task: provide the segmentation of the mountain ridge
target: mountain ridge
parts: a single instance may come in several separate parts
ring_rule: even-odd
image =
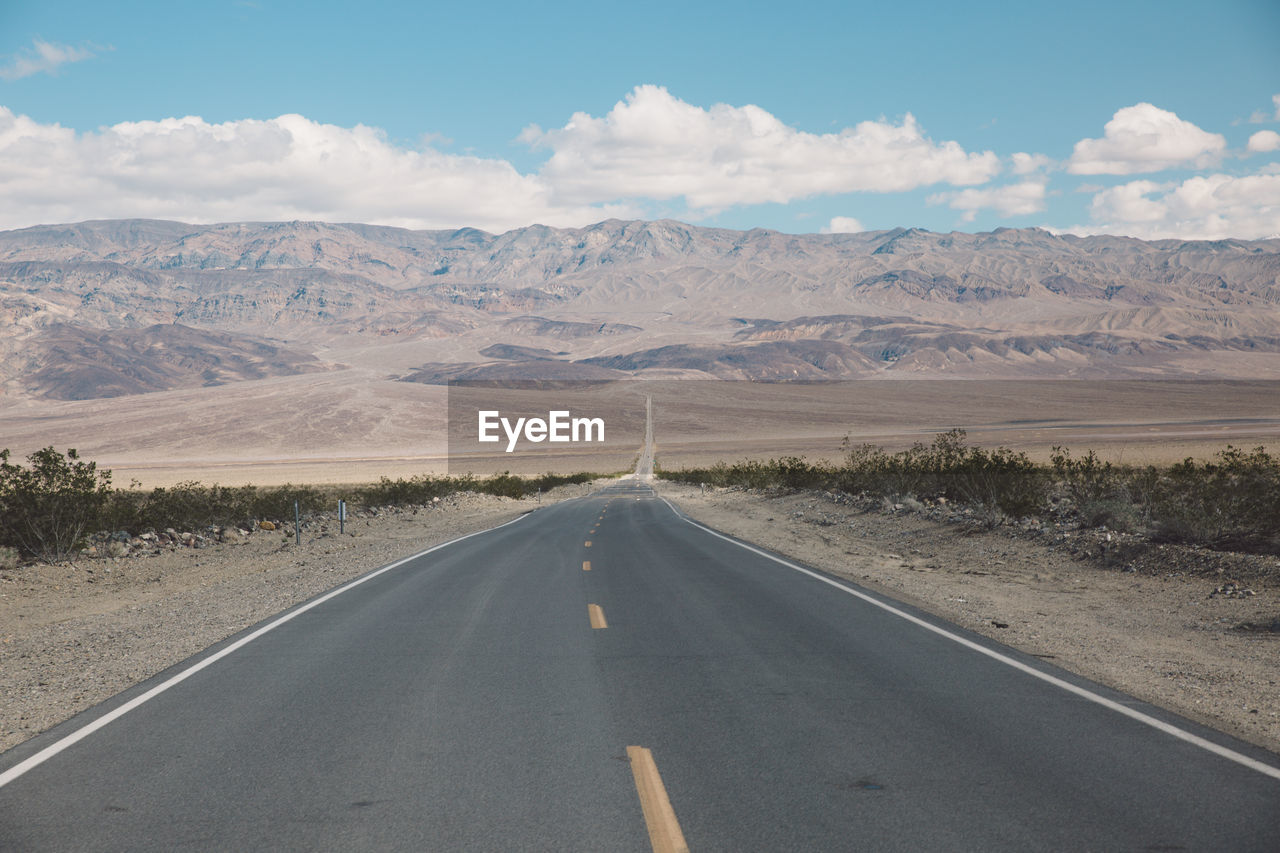
[[[56,398],[54,360],[73,356],[42,343],[54,326],[120,333],[171,324],[268,343],[294,354],[270,370],[300,370],[301,357],[378,367],[389,378],[475,372],[546,370],[561,376],[576,363],[585,373],[670,374],[748,378],[1176,376],[1257,376],[1280,363],[1280,240],[1144,241],[1129,237],[1056,234],[1036,227],[972,233],[900,228],[851,234],[807,234],[700,227],[672,220],[607,220],[577,229],[535,225],[496,234],[472,228],[424,231],[358,223],[238,222],[198,225],[162,220],[131,219],[34,226],[0,233],[0,400]],[[127,347],[146,383],[108,382],[113,392],[169,387],[193,378],[155,365],[147,348]],[[486,356],[494,344],[565,353],[556,359]],[[190,336],[216,362],[223,343]],[[80,393],[93,393],[88,380],[70,383]],[[233,369],[221,381],[252,380]]]

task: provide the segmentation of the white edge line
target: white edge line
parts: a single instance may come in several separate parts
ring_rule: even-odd
[[[679,518],[712,535],[834,587],[934,633],[1048,683],[1234,762],[1276,779],[1280,781],[1280,769],[1213,742],[1173,725],[1030,666],[1013,658],[949,631],[830,578],[725,535],[682,514],[664,496],[662,499]]]
[[[289,612],[195,664],[31,756],[0,775],[1,788],[98,730],[263,635],[337,596],[380,575],[421,557],[469,538],[493,531],[520,521],[530,513],[526,512],[508,522],[458,537],[439,544],[375,570],[343,585]]]

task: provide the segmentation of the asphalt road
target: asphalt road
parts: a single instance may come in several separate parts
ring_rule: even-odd
[[[250,630],[0,757],[0,850],[650,850],[806,850],[1280,850],[1280,773],[1277,758],[933,619],[817,573],[803,572],[688,523],[640,482],[625,483],[588,497],[549,506],[518,521],[418,556],[305,609],[270,630]],[[132,708],[73,743],[64,740],[125,707]]]

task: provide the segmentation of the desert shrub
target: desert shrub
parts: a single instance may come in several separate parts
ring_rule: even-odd
[[[478,479],[470,474],[458,477],[421,475],[393,480],[384,476],[378,483],[356,489],[355,500],[367,507],[424,504],[429,503],[435,498],[466,491],[518,498],[536,493],[540,489],[545,491],[560,485],[586,483],[600,475],[584,472],[567,475],[547,473],[534,477],[524,477],[505,472],[482,479]]]
[[[0,450],[0,543],[16,548],[25,555],[48,561],[67,559],[81,542],[87,530],[99,520],[99,516],[110,496],[110,470],[98,471],[95,462],[81,460],[73,448],[64,454],[49,446],[28,456],[29,467],[9,462],[9,450]]]
[[[1123,531],[1133,531],[1142,527],[1146,520],[1145,503],[1135,499],[1134,494],[1147,495],[1151,487],[1143,481],[1146,472],[1125,470],[1100,459],[1092,449],[1082,457],[1074,458],[1066,448],[1054,447],[1051,457],[1051,470],[1054,481],[1069,500],[1078,520],[1084,525],[1094,527],[1104,526]]]
[[[1156,481],[1151,489],[1150,510],[1154,539],[1208,545],[1212,547],[1261,552],[1280,553],[1280,534],[1277,530],[1277,521],[1280,517],[1280,462],[1259,446],[1251,453],[1229,446],[1215,455],[1215,461],[1199,463],[1189,458],[1173,466]]]
[[[529,484],[524,478],[505,472],[495,474],[477,483],[477,491],[492,495],[519,498],[525,494]]]
[[[429,503],[434,498],[443,496],[458,491],[474,490],[476,486],[474,478],[469,475],[457,478],[417,475],[408,479],[400,478],[393,480],[384,476],[375,484],[357,489],[355,495],[356,501],[368,507],[419,504]]]
[[[674,475],[663,471],[662,476],[696,484],[704,482],[715,486],[738,486],[746,488],[761,488],[780,487],[790,489],[824,488],[833,480],[832,474],[827,468],[806,462],[803,458],[793,456],[765,461],[747,460],[728,465],[721,462],[707,468],[686,469]]]
[[[691,467],[676,469],[666,469],[655,461],[654,474],[659,479],[687,483],[697,485],[703,483],[710,485],[721,486],[729,485],[725,480],[726,464],[721,461],[710,467]]]
[[[931,476],[924,459],[928,449],[918,442],[908,450],[890,455],[877,445],[865,444],[851,448],[846,436],[844,465],[835,472],[835,485],[844,491],[892,498],[902,496],[921,496],[931,491]]]
[[[929,446],[918,442],[906,450],[890,455],[877,446],[865,444],[846,451],[844,466],[836,472],[836,481],[843,490],[884,497],[943,498],[989,509],[992,523],[999,519],[999,513],[1015,516],[1029,515],[1040,509],[1046,498],[1046,482],[1043,472],[1025,454],[1001,447],[991,451],[965,446],[965,430],[954,429],[937,436]]]
[[[312,513],[322,510],[328,502],[323,492],[314,488],[289,485],[262,488],[251,485],[232,487],[216,485],[207,486],[189,480],[170,487],[158,487],[148,491],[115,491],[103,514],[102,526],[110,530],[123,530],[138,533],[148,529],[196,530],[212,526],[247,526],[260,519],[287,520],[292,518],[296,500],[302,513]]]
[[[596,479],[598,475],[587,472],[581,472],[569,475],[564,475],[549,473],[545,473],[529,481],[533,491],[541,490],[546,491],[561,485],[581,485]]]
[[[995,511],[1015,518],[1033,515],[1044,506],[1047,496],[1047,482],[1042,470],[1023,453],[1000,447],[989,451],[975,447],[957,455],[946,457],[938,471],[940,486],[948,498],[987,510],[989,524],[998,521]]]
[[[1124,485],[1119,471],[1108,462],[1100,460],[1094,451],[1089,450],[1084,457],[1073,458],[1068,449],[1056,445],[1052,451],[1051,464],[1054,477],[1077,508],[1092,503],[1115,499],[1124,492]]]
[[[663,479],[720,486],[811,488],[834,488],[908,506],[906,498],[945,499],[974,507],[991,526],[1006,517],[1034,516],[1044,510],[1052,487],[1064,493],[1081,524],[1135,532],[1148,527],[1154,540],[1200,544],[1215,548],[1280,554],[1280,461],[1260,447],[1249,453],[1229,446],[1208,463],[1188,459],[1169,468],[1119,466],[1100,460],[1093,451],[1075,459],[1065,448],[1055,448],[1049,466],[1038,465],[1022,453],[1001,446],[993,450],[965,446],[965,431],[956,429],[937,436],[930,445],[918,443],[906,450],[891,454],[871,443],[853,447],[846,437],[844,463],[833,469],[790,456],[767,462],[749,461],[672,471],[655,469]]]
[[[1082,525],[1089,527],[1104,527],[1123,532],[1136,532],[1143,528],[1145,521],[1144,509],[1127,498],[1117,498],[1087,502],[1076,509],[1077,518]]]
[[[747,460],[729,464],[722,461],[708,467],[693,467],[674,470],[655,468],[655,472],[660,478],[697,485],[703,483],[720,487],[738,486],[748,488],[763,488],[774,484],[764,464],[756,460]]]
[[[813,489],[826,487],[832,479],[832,475],[826,467],[807,462],[803,457],[790,456],[768,461],[766,465],[778,485],[788,489]]]
[[[293,516],[295,501],[301,514],[311,514],[324,510],[331,502],[321,490],[311,487],[286,484],[282,486],[266,488],[244,487],[247,491],[248,513],[239,513],[239,518],[248,521],[260,519],[287,520]],[[216,523],[234,523],[232,517]]]

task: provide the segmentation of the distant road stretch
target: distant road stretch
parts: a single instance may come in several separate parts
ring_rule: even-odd
[[[27,850],[780,850],[1156,850],[1273,851],[1280,849],[1280,775],[1276,757],[851,585],[748,547],[687,521],[641,481],[634,479],[409,558],[265,623],[0,756],[0,850]]]

